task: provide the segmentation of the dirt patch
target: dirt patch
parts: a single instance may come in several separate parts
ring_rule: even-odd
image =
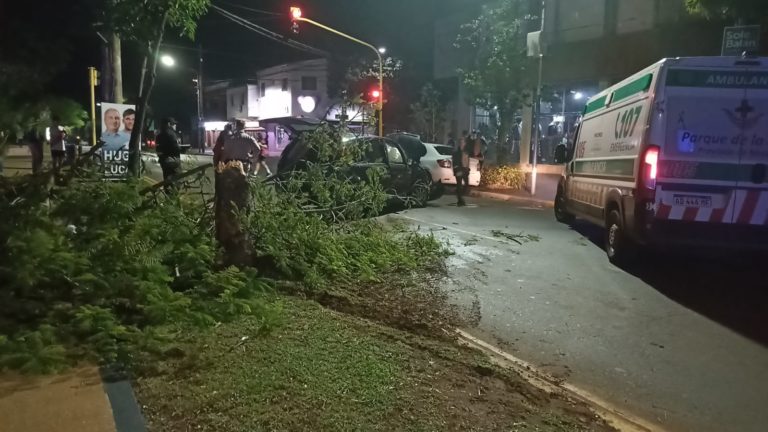
[[[322,291],[310,297],[321,304],[334,310],[378,322],[400,330],[407,331],[418,335],[434,337],[442,339],[454,337],[445,331],[465,324],[458,308],[449,302],[449,297],[439,285],[439,279],[436,275],[435,278],[418,284],[405,280],[394,278],[386,283],[369,285],[362,288],[347,288]]]

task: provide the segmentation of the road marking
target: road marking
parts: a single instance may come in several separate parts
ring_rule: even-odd
[[[497,242],[504,244],[515,246],[519,246],[519,244],[513,242],[498,238],[468,231],[463,230],[453,227],[430,222],[425,221],[415,218],[409,216],[401,215],[396,216],[407,219],[424,224],[439,227],[448,230],[450,230],[475,237],[479,237],[485,239]]]
[[[501,359],[500,365],[512,369],[534,386],[546,392],[553,393],[563,393],[590,406],[594,411],[614,427],[623,432],[664,432],[663,428],[658,425],[622,411],[613,405],[587,391],[561,380],[556,379],[541,371],[531,364],[480,339],[460,329],[456,329],[455,332],[464,344],[484,352],[497,360]]]

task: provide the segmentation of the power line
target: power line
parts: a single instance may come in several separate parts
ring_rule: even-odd
[[[276,16],[281,16],[284,14],[277,13],[275,12],[258,9],[253,8],[238,4],[220,0],[216,2],[229,6],[257,13]]]
[[[226,18],[252,31],[279,43],[289,46],[293,48],[321,56],[327,57],[330,54],[324,51],[288,38],[270,30],[255,24],[214,4],[210,7]]]

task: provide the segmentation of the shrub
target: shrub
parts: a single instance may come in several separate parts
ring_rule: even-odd
[[[497,167],[488,167],[483,169],[481,181],[481,186],[487,187],[493,189],[507,189],[520,190],[524,188],[526,183],[526,177],[525,172],[518,168],[507,166],[499,166]]]
[[[5,182],[0,198],[0,245],[0,320],[0,368],[8,367],[29,372],[50,372],[87,357],[103,363],[130,364],[139,353],[162,341],[163,330],[182,325],[208,325],[244,314],[258,315],[268,327],[276,322],[277,314],[263,295],[268,285],[252,272],[229,269],[216,271],[218,249],[210,235],[210,221],[201,220],[202,206],[180,199],[164,198],[155,203],[144,201],[136,184],[75,181],[66,189],[55,189],[49,195],[45,188],[26,183],[12,184]]]

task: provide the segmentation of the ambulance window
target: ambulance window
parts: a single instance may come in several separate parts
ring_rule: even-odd
[[[616,93],[612,92],[607,96],[606,103],[606,107],[611,105],[610,104],[612,103],[614,96],[614,94]]]

